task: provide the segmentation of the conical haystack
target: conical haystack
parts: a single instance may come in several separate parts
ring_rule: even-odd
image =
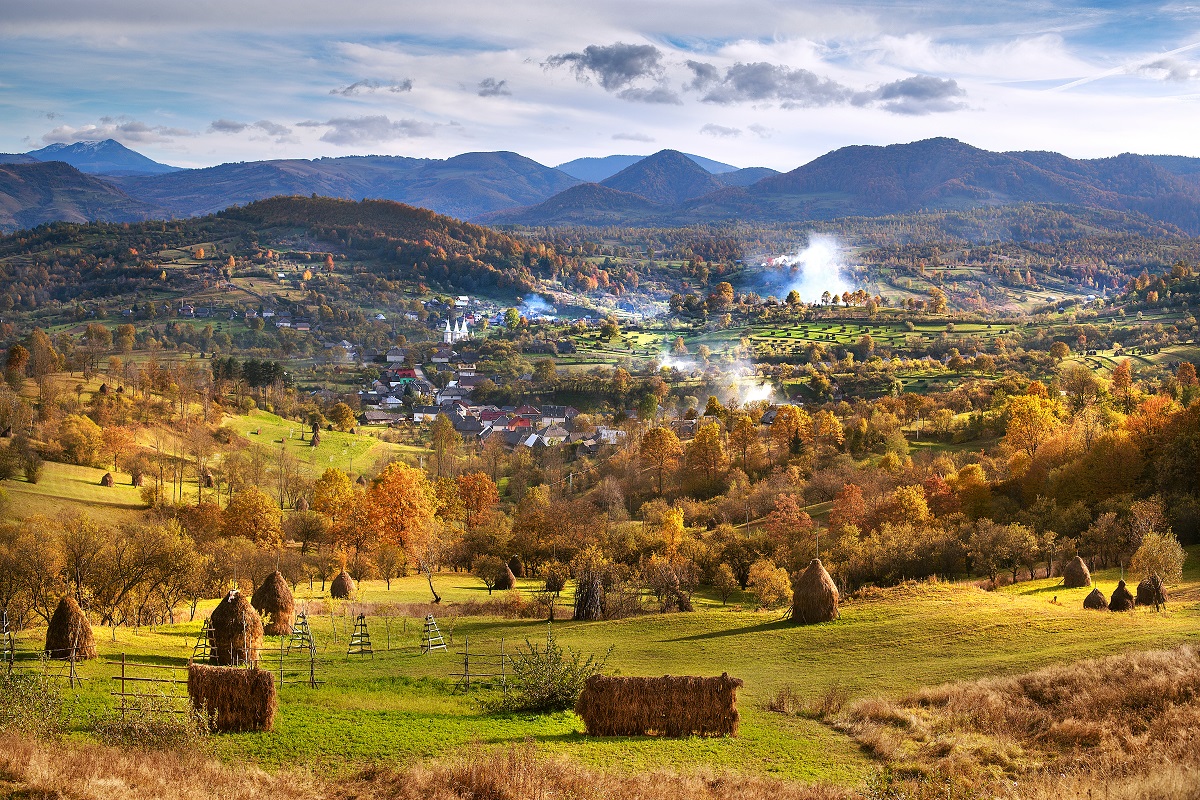
[[[792,578],[793,601],[792,608],[792,622],[804,624],[832,621],[838,618],[839,614],[838,608],[839,596],[836,586],[819,559],[813,559],[807,567]]]
[[[1083,602],[1083,608],[1090,610],[1108,610],[1108,601],[1098,588],[1093,588],[1093,591],[1088,594]]]
[[[263,582],[254,593],[251,599],[251,604],[264,618],[264,634],[274,636],[286,636],[291,634],[294,620],[295,603],[293,595],[281,573],[277,570]]]
[[[516,578],[522,578],[526,577],[523,563],[518,555],[513,555],[508,562],[508,566],[510,570]]]
[[[100,485],[106,487],[113,487],[115,484],[115,480],[112,473],[105,473],[102,477],[100,481]]]
[[[349,574],[343,570],[334,578],[330,585],[330,597],[337,599],[349,599],[356,590],[356,586],[355,582]]]
[[[1136,604],[1140,606],[1153,606],[1156,610],[1167,602],[1167,593],[1162,581],[1157,575],[1150,575],[1139,583],[1137,587]]]
[[[73,657],[78,661],[96,658],[97,652],[92,629],[84,613],[74,598],[68,595],[61,599],[51,619],[47,629],[45,651],[51,658],[69,660]]]
[[[1086,564],[1081,557],[1077,556],[1075,558],[1067,562],[1062,568],[1063,583],[1065,588],[1081,588],[1089,586],[1092,584],[1090,572]]]
[[[1124,580],[1121,580],[1109,599],[1109,609],[1114,612],[1121,612],[1133,610],[1135,603],[1135,598],[1129,591]]]
[[[514,588],[515,584],[515,577],[511,568],[506,564],[498,572],[494,586],[495,590],[505,591]]]
[[[257,663],[263,642],[263,624],[259,615],[241,592],[234,589],[218,605],[209,618],[213,631],[214,656],[218,666],[226,666],[253,663]]]

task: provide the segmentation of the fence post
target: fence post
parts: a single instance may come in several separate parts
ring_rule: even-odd
[[[126,658],[124,651],[121,655],[121,708],[122,720],[125,721],[126,705],[126,670],[125,666]]]
[[[503,693],[507,698],[506,662],[505,650],[504,643],[504,637],[501,635],[500,644],[500,656],[501,678],[501,684]]]
[[[464,636],[464,681],[465,691],[469,692],[470,686],[469,657],[469,636]]]
[[[279,672],[279,685],[281,691],[284,684],[284,637],[280,636],[280,649]]]

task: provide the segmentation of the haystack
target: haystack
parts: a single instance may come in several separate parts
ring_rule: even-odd
[[[1157,574],[1153,574],[1139,582],[1137,587],[1136,604],[1140,606],[1152,606],[1157,610],[1166,604],[1167,594],[1164,584]]]
[[[1062,570],[1063,583],[1065,588],[1080,588],[1090,586],[1092,582],[1089,569],[1081,557],[1077,556],[1063,565]]]
[[[106,487],[113,487],[115,484],[115,479],[111,473],[106,472],[100,480],[99,485]]]
[[[1109,607],[1110,611],[1117,612],[1132,611],[1135,605],[1135,598],[1129,591],[1124,580],[1121,580],[1109,599]]]
[[[69,660],[73,657],[77,661],[92,659],[98,656],[92,629],[84,613],[74,598],[68,595],[61,599],[50,621],[47,629],[45,650],[50,658]]]
[[[1090,610],[1108,610],[1108,601],[1098,588],[1093,588],[1092,592],[1088,594],[1083,602],[1083,608]]]
[[[210,619],[213,631],[214,657],[218,666],[257,663],[263,642],[263,626],[261,618],[241,592],[233,590],[221,601],[212,613]]]
[[[498,573],[495,581],[494,588],[496,590],[504,591],[512,589],[515,585],[515,578],[514,573],[510,567],[506,564]]]
[[[526,577],[523,563],[518,555],[513,555],[508,562],[509,569],[516,578],[522,578]]]
[[[625,736],[654,734],[671,737],[696,736],[736,736],[740,719],[735,694],[744,681],[723,674],[719,677],[667,676],[659,678],[594,676],[589,679],[576,704],[576,712],[585,722],[587,733],[594,736]]]
[[[193,708],[212,720],[215,730],[222,732],[263,731],[271,729],[277,708],[277,699],[272,673],[255,668],[216,667],[193,664],[188,668],[188,692]]]
[[[277,570],[262,583],[254,593],[251,599],[251,605],[264,618],[264,634],[274,636],[287,636],[291,634],[294,620],[295,604],[293,595],[281,573]]]
[[[343,570],[334,578],[330,585],[330,597],[337,599],[349,599],[356,590],[356,586],[355,582],[349,574]]]
[[[319,431],[314,431],[311,436],[310,441],[310,447],[317,448],[320,444],[321,440]]]
[[[791,615],[793,622],[804,624],[832,621],[839,617],[838,605],[839,597],[837,588],[819,559],[813,559],[807,567],[792,578],[793,602]]]
[[[308,502],[306,498],[302,497],[297,501],[295,507],[295,511],[300,512],[305,512],[309,511],[310,507]]]

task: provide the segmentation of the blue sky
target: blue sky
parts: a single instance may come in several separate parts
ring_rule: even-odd
[[[1100,157],[1128,151],[1200,156],[1200,138],[1194,134],[1200,100],[1200,7],[1181,3],[921,2],[814,2],[675,0],[464,2],[210,0],[202,4],[139,0],[0,0],[0,151],[21,152],[59,141],[112,137],[163,162],[192,167],[252,159],[381,153],[439,158],[470,150],[515,150],[550,165],[576,157],[676,148],[736,164],[790,169],[836,147],[950,136],[995,150],[1053,149],[1077,157]]]

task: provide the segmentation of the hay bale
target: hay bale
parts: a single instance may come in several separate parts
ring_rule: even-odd
[[[310,506],[306,498],[302,497],[297,501],[295,507],[295,511],[303,513],[309,511]]]
[[[584,721],[588,735],[595,736],[659,735],[671,737],[696,736],[736,736],[740,720],[735,693],[744,682],[723,673],[720,677],[664,676],[660,678],[595,676],[589,678],[576,706],[576,712]]]
[[[1121,612],[1133,610],[1135,603],[1134,595],[1130,593],[1124,580],[1121,580],[1109,599],[1109,610],[1115,612]]]
[[[67,595],[62,598],[50,620],[46,635],[45,651],[50,658],[70,660],[73,652],[75,661],[89,660],[98,657],[92,629],[83,611],[73,597]]]
[[[310,447],[315,448],[319,446],[321,440],[319,431],[314,431],[311,436],[310,441]]]
[[[295,604],[293,595],[281,573],[277,570],[263,582],[253,594],[250,602],[253,608],[257,610],[264,620],[264,635],[285,636],[291,635],[294,621]]]
[[[512,589],[515,585],[515,577],[513,572],[507,564],[498,572],[493,589],[503,591]]]
[[[271,730],[278,703],[272,673],[256,668],[218,667],[190,664],[188,671],[188,694],[193,708],[211,720],[215,730],[221,732],[262,731]]]
[[[337,599],[348,599],[353,595],[356,590],[356,583],[344,569],[334,578],[330,585],[330,597]]]
[[[1064,587],[1069,588],[1081,588],[1089,586],[1092,584],[1090,572],[1086,564],[1081,557],[1077,556],[1062,567],[1062,574]]]
[[[111,473],[105,473],[100,480],[99,485],[106,487],[113,487],[115,484],[115,479]]]
[[[258,614],[240,591],[234,589],[222,600],[211,614],[210,621],[213,631],[214,655],[218,666],[257,663],[263,640],[263,624]]]
[[[526,577],[525,571],[523,563],[518,555],[513,555],[508,562],[509,569],[516,578],[522,578]]]
[[[1152,606],[1157,610],[1166,604],[1167,594],[1164,584],[1157,574],[1153,574],[1139,582],[1137,587],[1136,600],[1136,606]]]
[[[203,476],[203,480],[204,488],[215,488],[215,479],[211,471],[206,471]]]
[[[792,578],[793,600],[791,617],[794,623],[809,624],[836,620],[839,616],[838,606],[839,596],[836,586],[819,559],[813,559],[806,568]]]
[[[1108,601],[1098,588],[1094,588],[1085,598],[1083,602],[1084,609],[1093,610],[1108,610],[1109,606]]]

